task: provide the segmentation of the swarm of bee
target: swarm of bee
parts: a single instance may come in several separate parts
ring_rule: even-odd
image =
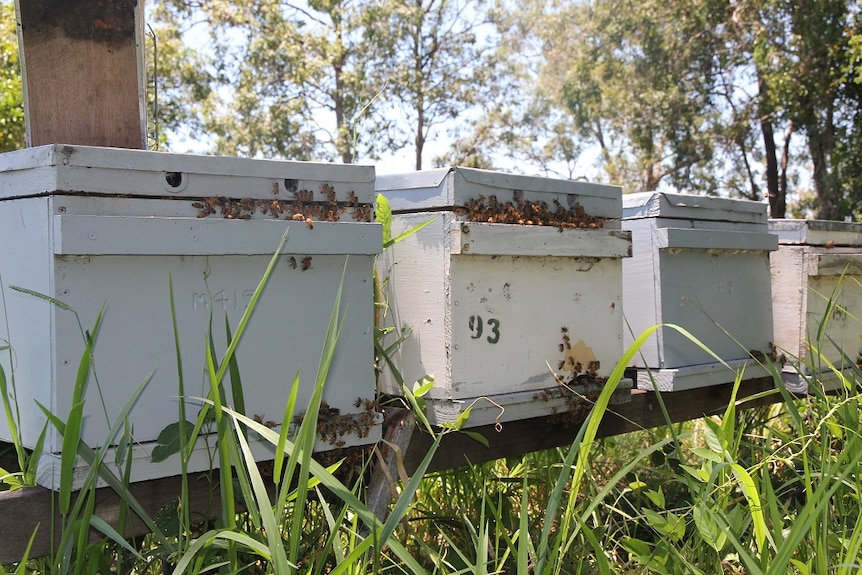
[[[759,350],[753,349],[749,351],[749,356],[761,364],[766,362],[767,358],[773,363],[777,363],[782,367],[785,365],[787,360],[785,355],[779,352],[772,342],[768,342],[768,352],[766,353]]]
[[[321,199],[315,200],[313,190],[300,190],[293,193],[294,201],[284,201],[277,199],[259,199],[245,198],[239,199],[221,196],[206,198],[192,202],[192,206],[198,210],[198,218],[219,215],[227,219],[250,219],[257,213],[277,219],[304,221],[309,228],[313,229],[315,221],[338,222],[344,213],[350,212],[354,221],[369,222],[373,220],[373,205],[360,203],[355,193],[351,190],[346,201],[337,201],[335,189],[330,184],[322,184],[320,192]],[[273,195],[280,193],[276,183],[273,187]]]
[[[579,203],[575,203],[572,207],[566,208],[555,199],[551,208],[546,201],[535,202],[523,199],[517,191],[511,201],[500,202],[494,194],[488,197],[482,196],[468,200],[465,205],[453,208],[456,214],[465,215],[469,221],[480,222],[558,227],[561,232],[565,228],[596,229],[602,228],[606,219],[589,215]]]
[[[373,400],[365,398],[357,398],[353,405],[357,408],[363,408],[363,412],[350,414],[341,414],[339,409],[330,407],[327,402],[322,401],[318,413],[317,430],[320,436],[321,440],[338,448],[343,448],[346,444],[342,436],[353,434],[360,438],[367,437],[376,420],[377,408]],[[297,426],[301,425],[306,413],[302,412],[294,417],[293,423]]]
[[[558,387],[543,390],[533,396],[534,400],[546,402],[556,398],[565,398],[565,408],[561,409],[556,406],[552,408],[549,422],[567,427],[581,424],[586,418],[595,402],[598,398],[603,388],[603,384],[596,382],[574,388]]]
[[[602,390],[607,378],[599,377],[600,361],[593,360],[584,365],[577,361],[572,364],[572,360],[566,356],[557,364],[557,371],[566,371],[568,375],[554,374],[560,386],[554,388],[546,389],[533,395],[534,400],[547,402],[554,398],[565,397],[565,410],[561,411],[556,407],[552,408],[550,422],[565,425],[575,425],[583,421]],[[562,335],[558,350],[564,354],[571,349],[571,340],[568,327],[564,326],[560,328]]]

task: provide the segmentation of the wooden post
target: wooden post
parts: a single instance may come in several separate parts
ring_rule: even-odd
[[[16,6],[23,80],[28,146],[57,143],[132,148],[146,148],[142,37],[142,0],[15,0]]]

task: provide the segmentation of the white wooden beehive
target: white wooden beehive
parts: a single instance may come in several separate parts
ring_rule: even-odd
[[[728,365],[722,364],[676,329],[662,326],[643,344],[633,366],[638,368],[637,383],[639,388],[673,391],[733,382],[738,370],[744,369],[744,379],[768,375],[752,356],[772,354],[772,304],[768,254],[777,248],[777,237],[768,233],[766,205],[756,202],[670,193],[648,192],[623,196],[623,228],[632,231],[633,257],[623,263],[625,315],[630,329],[626,333],[627,345],[647,329],[658,324],[674,324],[688,331]]]
[[[784,367],[785,381],[792,390],[802,392],[807,391],[809,382],[815,382],[831,389],[840,383],[835,369],[849,378],[862,350],[862,241],[862,224],[843,222],[775,219],[769,221],[770,230],[779,237],[779,249],[770,255],[772,275],[775,342],[788,359]]]
[[[430,373],[437,383],[427,397],[432,423],[451,423],[466,408],[472,408],[467,425],[474,426],[553,414],[577,416],[578,409],[588,409],[589,400],[577,405],[570,394],[559,394],[562,389],[554,374],[588,395],[595,393],[622,355],[622,258],[631,254],[630,234],[619,229],[621,190],[616,187],[463,168],[447,168],[378,178],[377,190],[388,198],[394,214],[393,237],[432,219],[430,224],[384,251],[377,273],[388,280],[389,292],[387,323],[397,329],[405,325],[411,333],[398,350],[395,360],[407,385]],[[541,225],[499,223],[490,209],[480,218],[478,204],[490,205],[494,199],[514,206],[545,203],[551,210],[574,211],[580,206],[587,215],[605,222],[582,228]],[[381,391],[401,395],[400,385],[390,370],[383,370]],[[631,380],[622,381],[613,401],[628,400]]]
[[[344,271],[342,310],[344,322],[324,396],[336,426],[363,420],[363,430],[318,444],[320,449],[371,443],[379,436],[379,418],[369,416],[365,400],[375,400],[376,385],[373,367],[373,264],[382,247],[381,225],[368,222],[372,217],[374,169],[369,167],[198,156],[76,146],[51,145],[0,155],[0,278],[5,291],[5,316],[0,333],[14,348],[17,401],[24,444],[32,448],[46,419],[36,405],[37,400],[62,419],[69,413],[73,385],[84,344],[74,315],[33,296],[9,288],[19,286],[61,300],[76,309],[85,328],[90,327],[103,303],[106,309],[94,352],[97,381],[89,380],[82,437],[90,446],[102,445],[110,421],[152,369],[155,374],[131,413],[135,442],[133,481],[179,474],[177,458],[153,465],[148,456],[161,429],[178,420],[178,376],[169,294],[169,276],[173,284],[186,395],[206,397],[205,346],[210,314],[219,359],[226,348],[225,314],[234,330],[286,228],[290,230],[283,254],[264,291],[236,353],[245,396],[246,413],[280,424],[296,370],[302,368],[298,410],[308,404],[330,315]],[[39,483],[48,487],[57,487],[61,436],[49,425]],[[206,469],[210,463],[202,440],[190,464],[190,471]],[[6,423],[0,419],[0,440],[11,440]],[[199,403],[190,402],[188,418],[196,418]],[[5,354],[0,359],[8,375],[12,369]],[[263,445],[256,446],[262,458],[268,453]],[[294,220],[297,208],[306,213]]]

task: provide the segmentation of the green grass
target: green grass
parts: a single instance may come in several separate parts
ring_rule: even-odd
[[[444,434],[460,431],[431,429],[422,412],[424,395],[434,383],[429,379],[403,385],[405,397],[421,428],[434,435],[433,446],[412,478],[403,480],[385,518],[376,518],[363,501],[363,473],[350,485],[339,479],[339,462],[327,467],[312,458],[317,414],[332,359],[338,347],[344,313],[339,296],[334,300],[309,405],[297,406],[298,373],[282,421],[291,421],[301,407],[307,415],[296,433],[270,429],[226,405],[242,406],[242,381],[235,354],[255,304],[278,258],[273,257],[245,315],[235,327],[224,323],[228,346],[219,356],[210,333],[207,353],[209,392],[195,421],[186,421],[185,402],[179,402],[178,424],[167,430],[163,456],[175,451],[185,463],[202,429],[212,427],[218,467],[212,478],[222,486],[221,516],[203,521],[190,510],[187,472],[177,503],[148,518],[128,489],[129,458],[106,461],[106,453],[80,442],[82,404],[92,373],[91,357],[98,354],[99,316],[83,334],[84,346],[70,413],[45,415],[64,436],[64,455],[57,504],[64,520],[57,554],[1,567],[0,573],[348,573],[626,573],[853,574],[862,569],[862,428],[858,369],[851,369],[835,393],[825,395],[814,382],[812,395],[798,399],[787,392],[776,366],[770,364],[776,386],[774,405],[749,409],[735,400],[718,416],[597,440],[597,426],[608,407],[607,400],[638,344],[621,360],[589,418],[570,446],[437,473],[424,473]],[[93,515],[97,479],[106,483],[120,495],[129,513],[141,514],[153,533],[142,539],[128,538]],[[6,487],[20,487],[33,479],[35,455],[13,444],[20,469],[5,472]],[[147,376],[111,426],[109,444],[131,445],[128,417],[136,396],[146,387]],[[255,463],[249,445],[253,438],[271,443],[276,455],[270,479]],[[71,468],[74,454],[91,464],[80,497],[71,498]],[[14,430],[18,409],[10,399],[12,377],[0,371],[5,416]],[[825,319],[811,348],[819,350],[830,346]],[[93,544],[85,536],[92,527],[104,536]],[[379,362],[392,348],[378,344]],[[12,353],[12,343],[5,342],[0,351]],[[178,367],[183,359],[177,344]],[[180,376],[180,395],[186,397]]]

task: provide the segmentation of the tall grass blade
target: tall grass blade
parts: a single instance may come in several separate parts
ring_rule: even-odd
[[[296,493],[297,503],[300,507],[304,507],[307,497],[309,466],[317,434],[317,423],[325,385],[330,367],[334,357],[337,342],[343,327],[343,320],[339,321],[341,301],[348,261],[346,258],[329,319],[323,348],[320,359],[314,388],[295,441],[300,448],[300,462]],[[303,520],[301,514],[295,514],[292,518],[290,530],[290,559],[294,564],[299,562],[300,543]],[[292,473],[291,463],[297,459],[290,458],[288,471]]]
[[[13,405],[11,404],[6,374],[1,364],[0,367],[0,396],[2,396],[3,407],[7,425],[15,449],[20,470],[25,471],[28,457],[21,438],[17,425],[17,418],[12,409]],[[39,452],[34,451],[34,455],[38,457]]]
[[[230,359],[234,354],[259,299],[275,268],[280,258],[281,252],[288,238],[289,227],[284,233],[266,269],[253,293],[245,310],[237,326],[235,336],[229,343],[221,362],[215,374],[214,380],[218,382],[222,381]],[[209,405],[205,404],[199,417],[192,435],[189,439],[188,452],[191,451],[203,424],[203,418]]]
[[[290,572],[290,568],[281,535],[281,530],[270,503],[269,496],[258,469],[244,432],[241,428],[238,421],[234,419],[234,426],[245,463],[245,467],[248,471],[256,500],[256,508],[261,517],[267,540],[273,568],[276,575],[286,574]]]
[[[171,318],[174,337],[174,345],[176,361],[178,388],[178,426],[179,438],[178,442],[180,465],[181,486],[180,501],[185,502],[189,501],[188,467],[189,454],[188,447],[189,442],[187,417],[185,401],[186,396],[184,384],[183,366],[175,299],[172,279],[172,275],[169,270],[169,295]],[[179,547],[183,548],[190,535],[189,527],[191,522],[189,505],[180,505],[181,514],[178,518],[180,523],[178,541]]]
[[[326,488],[336,497],[351,508],[351,512],[356,514],[363,523],[371,529],[373,538],[380,531],[381,527],[375,515],[350,489],[345,486],[325,468],[313,459],[309,459],[309,471],[319,480],[321,485]],[[388,541],[377,538],[377,544],[388,546],[412,573],[424,574],[425,570],[404,546],[396,539],[390,537]],[[279,440],[278,434],[265,426],[244,415],[227,408],[224,411],[257,433],[263,439],[275,445]],[[284,444],[285,451],[290,455],[300,449],[287,439]]]

